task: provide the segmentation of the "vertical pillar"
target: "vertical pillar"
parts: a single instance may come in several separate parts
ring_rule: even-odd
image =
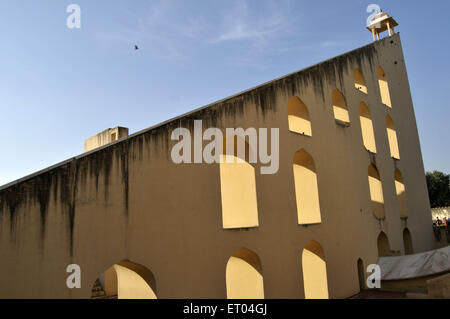
[[[388,33],[390,37],[392,35],[391,32],[390,24],[391,23],[387,22]]]
[[[375,30],[373,27],[372,29],[373,41],[375,42],[376,41]]]

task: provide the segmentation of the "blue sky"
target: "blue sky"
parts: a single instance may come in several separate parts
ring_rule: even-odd
[[[84,140],[107,128],[119,125],[129,127],[132,133],[193,109],[369,43],[372,37],[364,28],[368,14],[366,10],[368,4],[376,3],[396,18],[399,23],[418,125],[423,156],[426,170],[440,170],[450,174],[449,107],[450,42],[448,34],[450,1],[381,1],[221,0],[176,1],[172,0],[95,0],[39,0],[1,0],[0,5],[0,111],[0,185],[4,184],[82,153]],[[81,6],[81,29],[67,29],[66,24],[66,8],[71,2]],[[138,44],[141,50],[133,51],[133,44]]]

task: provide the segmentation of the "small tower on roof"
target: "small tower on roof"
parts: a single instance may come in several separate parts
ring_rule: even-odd
[[[388,31],[389,36],[390,36],[395,33],[395,32],[394,28],[399,25],[398,24],[393,18],[386,13],[380,10],[370,21],[369,26],[368,24],[367,29],[372,33],[374,42],[375,41],[380,40],[380,33],[382,33],[386,31]]]

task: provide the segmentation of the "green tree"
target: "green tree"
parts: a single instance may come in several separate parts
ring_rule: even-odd
[[[437,171],[431,172],[433,173],[427,172],[426,174],[426,178],[429,196],[430,202],[432,208],[439,207],[445,207],[450,206],[450,175]]]

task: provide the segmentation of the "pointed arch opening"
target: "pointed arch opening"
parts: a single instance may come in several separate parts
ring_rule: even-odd
[[[381,179],[378,170],[372,163],[368,169],[368,178],[370,195],[372,206],[373,212],[378,219],[384,219],[385,215],[384,204],[384,200]]]
[[[311,122],[308,109],[301,99],[295,96],[289,99],[288,104],[288,114],[289,130],[296,133],[302,134],[308,136],[312,136]]]
[[[354,71],[354,82],[355,88],[364,93],[367,94],[368,92],[364,76],[363,75],[363,74],[359,68],[356,68]]]
[[[304,248],[302,254],[302,262],[303,280],[305,299],[328,299],[329,297],[328,289],[327,270],[324,252],[321,245],[315,241],[310,241]]]
[[[403,181],[403,177],[401,172],[398,168],[396,169],[395,170],[395,185],[398,203],[399,207],[400,217],[403,218],[408,217],[406,198],[405,186]]]
[[[332,93],[332,100],[334,115],[336,121],[341,122],[345,124],[349,124],[350,122],[349,114],[346,100],[344,96],[340,90],[339,89],[335,89]]]
[[[389,90],[389,86],[386,74],[381,66],[380,65],[377,69],[377,73],[379,86],[381,98],[382,103],[389,107],[392,107],[390,94]]]
[[[298,222],[300,225],[321,223],[321,217],[319,197],[317,177],[314,160],[308,152],[303,149],[295,153],[293,161],[293,168],[296,198]]]
[[[382,231],[379,235],[377,240],[378,252],[379,257],[391,256],[390,255],[390,246],[389,241],[387,235],[383,232]]]
[[[245,248],[241,248],[232,256],[228,260],[226,268],[226,281],[227,299],[264,299],[264,287],[263,282],[262,267],[260,259],[257,254],[250,250]]]
[[[390,149],[391,157],[395,158],[396,159],[400,159],[399,149],[397,135],[395,125],[393,120],[390,115],[386,115],[386,124],[388,139]]]
[[[249,162],[248,157],[252,150],[247,142],[242,140],[236,136],[226,136],[224,140],[223,152],[220,161],[220,176],[221,192],[222,214],[223,229],[249,228],[259,226],[258,215],[256,186],[255,169]],[[226,152],[230,139],[234,139],[234,152]],[[238,141],[244,146],[246,155],[242,156],[238,150]]]
[[[367,105],[363,102],[362,101],[359,105],[359,109],[361,129],[362,133],[363,143],[366,149],[373,153],[376,153],[376,145],[375,140],[372,120],[370,111]]]
[[[134,263],[128,260],[124,260],[113,265],[98,277],[94,283],[92,290],[92,298],[99,299],[157,299],[156,282],[154,275],[149,269],[142,265]]]
[[[412,239],[411,234],[408,228],[405,228],[403,232],[403,238],[405,253],[405,255],[410,255],[414,253],[413,250]]]
[[[357,262],[358,279],[359,283],[360,292],[366,289],[366,282],[364,266],[363,260],[360,257]]]

